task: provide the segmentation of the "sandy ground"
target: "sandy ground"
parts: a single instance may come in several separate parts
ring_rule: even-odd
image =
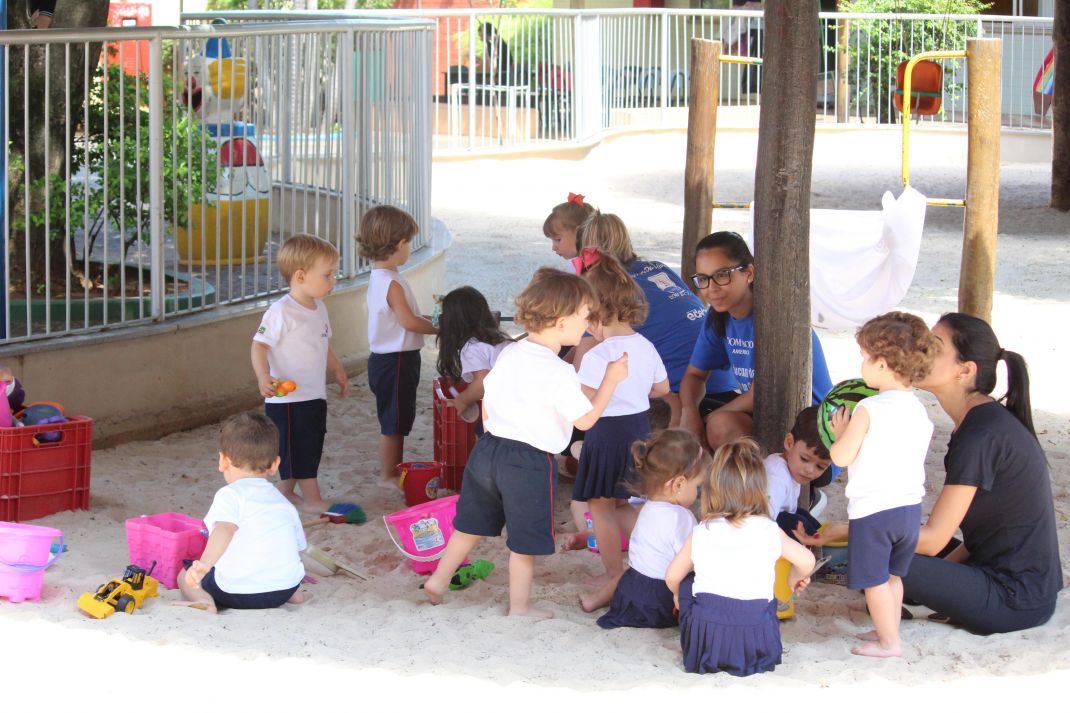
[[[409,703],[451,709],[547,705],[641,706],[706,703],[709,689],[717,689],[717,702],[775,701],[784,706],[810,702],[787,697],[803,692],[859,702],[996,700],[1063,690],[1070,681],[1070,610],[1064,594],[1052,622],[1032,631],[984,638],[925,620],[925,609],[903,627],[905,658],[873,661],[849,655],[851,637],[869,624],[861,596],[830,584],[814,584],[798,604],[796,619],[783,624],[784,662],[775,672],[740,681],[727,676],[693,676],[682,672],[677,631],[621,630],[603,633],[576,603],[585,577],[600,570],[596,556],[586,552],[561,553],[540,562],[533,596],[556,613],[552,621],[512,620],[504,616],[507,553],[501,540],[488,540],[475,554],[499,565],[489,579],[450,596],[442,608],[424,604],[417,577],[384,533],[381,516],[403,507],[401,496],[375,487],[376,413],[363,376],[357,376],[348,400],[329,400],[329,432],[320,478],[328,497],[361,502],[371,518],[364,526],[333,525],[314,530],[310,541],[345,558],[369,578],[366,582],[338,575],[307,586],[312,601],[267,612],[228,612],[217,617],[167,604],[180,598],[169,590],[134,615],[92,621],[76,612],[76,596],[121,573],[127,557],[123,521],[139,514],[176,511],[202,517],[222,479],[215,470],[218,427],[212,426],[93,453],[92,511],[60,513],[39,522],[63,529],[71,550],[47,574],[41,603],[0,604],[0,701],[57,710],[68,705],[149,702],[156,711],[216,705],[318,706]],[[563,267],[539,229],[548,209],[574,190],[625,219],[640,255],[678,265],[685,137],[667,134],[621,138],[598,147],[582,162],[539,159],[476,161],[435,165],[434,213],[455,233],[446,268],[449,285],[474,284],[505,314],[534,269],[543,263]],[[1022,352],[1031,364],[1037,427],[1051,466],[1063,562],[1070,563],[1070,443],[1068,390],[1057,360],[1067,355],[1061,327],[1069,313],[1070,217],[1047,209],[1050,166],[1017,163],[1005,155],[994,323],[1004,347]],[[882,190],[897,188],[897,143],[864,134],[818,137],[813,185],[815,207],[877,209]],[[931,209],[916,279],[902,306],[930,320],[955,307],[962,217],[958,209]],[[915,141],[914,184],[929,195],[962,195],[964,141],[944,136]],[[748,200],[753,186],[754,135],[729,134],[718,145],[717,195],[726,200]],[[856,375],[859,357],[850,333],[820,332],[834,381]],[[435,352],[424,350],[424,400],[406,454],[413,459],[431,459],[430,382]],[[950,422],[926,395],[937,429],[929,460],[929,506],[943,479],[942,463]],[[716,211],[715,226],[745,229],[745,212]],[[832,485],[829,517],[845,515],[842,485]],[[559,523],[567,524],[567,496],[559,497]]]

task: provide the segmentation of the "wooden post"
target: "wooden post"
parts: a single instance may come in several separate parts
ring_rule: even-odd
[[[765,0],[764,76],[756,169],[754,235],[756,272],[754,308],[755,322],[755,387],[754,436],[765,452],[778,452],[798,410],[811,403],[811,368],[809,246],[811,173],[815,130],[814,112],[799,110],[812,105],[816,89],[819,63],[818,0]]]
[[[850,73],[848,48],[849,36],[849,20],[840,17],[837,21],[837,68],[836,119],[838,123],[847,123],[849,119],[849,108],[850,100],[849,77]]]
[[[968,105],[968,146],[966,203],[958,301],[959,311],[990,321],[994,286],[998,212],[1001,126],[1001,39],[967,39]]]
[[[681,273],[688,285],[693,287],[689,278],[694,272],[696,243],[711,232],[714,179],[714,154],[716,134],[716,119],[719,88],[719,59],[721,52],[721,42],[698,39],[691,39],[690,105],[688,114],[687,147],[684,179],[685,183],[683,229],[681,249]]]
[[[1054,11],[1053,42],[1055,48],[1056,66],[1052,111],[1053,133],[1053,145],[1051,207],[1063,211],[1070,211],[1070,68],[1070,7],[1064,2],[1056,2]]]

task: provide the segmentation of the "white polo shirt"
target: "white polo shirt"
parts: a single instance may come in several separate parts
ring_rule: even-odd
[[[329,340],[332,334],[328,313],[323,303],[316,299],[314,309],[306,308],[287,294],[270,306],[263,316],[260,326],[254,336],[254,341],[266,344],[269,348],[267,356],[271,375],[280,380],[292,380],[298,385],[298,389],[282,397],[272,397],[265,399],[267,403],[290,403],[326,398],[326,369]]]
[[[424,346],[424,338],[422,334],[409,331],[403,327],[387,301],[387,295],[391,283],[396,282],[401,285],[407,303],[413,314],[420,315],[420,310],[410,285],[397,271],[380,268],[375,268],[370,272],[367,298],[369,347],[371,352],[381,354],[418,350]]]
[[[527,340],[508,344],[485,379],[483,404],[487,416],[483,423],[486,431],[496,436],[524,442],[547,453],[559,453],[568,445],[574,422],[590,411],[593,407],[581,390],[579,378],[573,367],[563,361],[551,349]]]
[[[602,416],[619,416],[645,412],[650,408],[649,395],[652,385],[667,379],[666,369],[653,344],[639,333],[631,335],[609,337],[595,346],[584,355],[578,374],[583,385],[596,389],[600,386],[609,362],[620,358],[624,353],[628,353],[628,376],[616,386]]]

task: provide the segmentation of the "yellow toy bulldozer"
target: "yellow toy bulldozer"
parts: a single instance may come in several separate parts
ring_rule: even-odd
[[[148,572],[133,564],[127,566],[121,579],[113,579],[99,587],[95,594],[88,592],[84,593],[79,597],[78,606],[83,613],[98,619],[103,619],[118,611],[130,614],[143,605],[145,598],[157,596],[158,581],[150,576],[156,564],[154,560]]]

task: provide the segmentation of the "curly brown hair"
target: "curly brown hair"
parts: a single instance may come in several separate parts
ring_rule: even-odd
[[[908,384],[914,384],[925,378],[931,371],[938,347],[937,343],[930,330],[921,318],[905,312],[893,311],[868,320],[856,333],[856,340],[861,349],[874,359],[884,359],[890,370]]]
[[[617,259],[608,253],[599,250],[599,260],[584,271],[583,275],[593,286],[598,296],[598,305],[592,309],[591,320],[601,324],[607,324],[615,321],[635,326],[643,324],[647,320],[648,304],[642,290]]]
[[[548,267],[543,267],[536,271],[528,286],[517,296],[514,321],[529,332],[541,332],[554,324],[557,320],[577,313],[585,303],[590,309],[598,304],[596,294],[590,283],[577,275]]]
[[[700,444],[693,434],[683,429],[676,428],[659,431],[645,441],[637,441],[632,444],[631,452],[637,478],[633,488],[637,495],[652,499],[662,493],[666,484],[681,476],[688,480],[698,477],[707,478],[712,461],[708,453]]]
[[[357,240],[361,257],[372,260],[383,260],[389,258],[401,243],[411,241],[419,232],[418,224],[408,213],[394,206],[382,205],[371,208],[362,216]]]

